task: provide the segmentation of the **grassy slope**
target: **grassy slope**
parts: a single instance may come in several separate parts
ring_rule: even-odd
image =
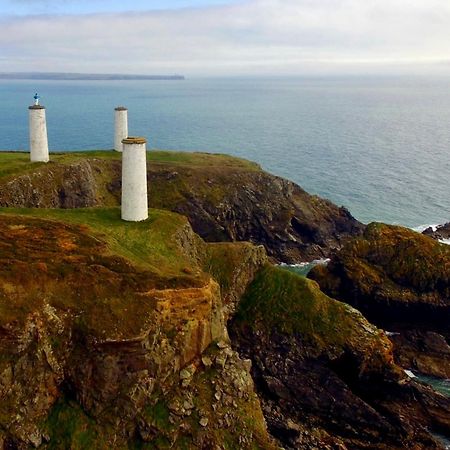
[[[331,343],[342,345],[347,338],[346,333],[351,330],[352,321],[347,312],[347,307],[331,299],[321,292],[315,283],[300,276],[273,266],[266,266],[257,276],[244,295],[237,314],[238,321],[244,321],[253,327],[257,328],[261,327],[267,330],[278,329],[278,331],[290,334],[301,333],[304,337],[308,336],[325,346]]]
[[[44,301],[63,311],[83,311],[82,317],[83,325],[99,336],[135,336],[144,325],[154,307],[155,300],[152,296],[139,294],[154,288],[199,287],[204,285],[207,276],[194,266],[175,241],[177,233],[188,223],[184,217],[169,212],[151,210],[149,220],[138,223],[121,222],[119,208],[77,210],[5,209],[0,210],[0,258],[2,265],[0,285],[0,323],[23,322],[31,312],[42,308]]]
[[[425,292],[448,285],[450,269],[450,246],[441,243],[403,227],[376,223],[370,223],[367,228],[363,237],[351,242],[343,250],[343,255],[351,260],[359,259],[370,272],[369,264],[380,268],[400,286],[409,285],[420,292]]]
[[[165,211],[150,209],[148,220],[140,223],[127,223],[120,220],[120,208],[95,208],[71,210],[49,209],[0,208],[0,217],[36,219],[36,227],[40,226],[42,218],[58,226],[60,224],[80,225],[84,232],[107,243],[107,253],[123,256],[135,264],[168,277],[186,276],[186,267],[192,267],[192,262],[181,251],[175,241],[177,233],[187,224],[187,220],[182,216]],[[44,425],[52,439],[48,448],[103,448],[102,429],[75,403],[62,398],[54,407]],[[155,164],[184,165],[199,167],[239,167],[248,170],[260,170],[256,164],[222,155],[194,154],[171,152],[149,152],[148,161]],[[267,449],[265,430],[261,428],[264,422],[262,416],[255,416],[255,404],[237,398],[242,415],[241,420],[254,434],[255,439],[254,448],[260,448],[257,442]],[[35,170],[38,165],[29,163],[27,154],[0,153],[0,178],[5,178]],[[96,307],[93,319],[95,323],[86,325],[107,328],[100,318],[108,316],[108,321],[115,322],[112,309],[116,303],[120,310],[125,303],[128,309],[133,308],[132,299],[125,296],[119,301],[109,297],[106,302],[99,298],[95,298]],[[52,160],[66,165],[88,157],[120,160],[120,154],[113,152],[83,152],[52,156]],[[227,430],[219,430],[215,438],[229,449],[236,448],[236,439],[241,434],[230,435]],[[203,397],[212,398],[213,392],[209,386],[210,382],[201,382],[205,376],[200,376],[198,401],[203,401]],[[181,436],[179,442],[181,448],[192,448],[191,440]],[[198,417],[193,417],[192,426],[198,427]],[[63,296],[64,302],[72,306],[72,300]],[[168,410],[157,410],[156,415],[167,414]],[[160,448],[149,443],[145,448]],[[221,248],[221,254],[226,252],[225,243]],[[23,225],[9,225],[18,230]],[[83,303],[77,307],[92,308]],[[214,266],[212,254],[209,263]],[[215,414],[211,410],[212,420]],[[166,448],[161,441],[161,448]]]
[[[381,367],[388,367],[392,361],[389,342],[382,331],[378,330],[367,322],[360,313],[346,305],[331,298],[322,293],[316,283],[301,276],[273,266],[267,266],[258,273],[242,298],[236,316],[237,323],[270,333],[275,329],[286,334],[300,335],[302,340],[320,353],[324,352],[337,355],[345,348],[349,348],[361,357],[363,370],[369,370]]]
[[[215,167],[244,168],[248,170],[256,171],[261,170],[258,164],[246,160],[221,154],[214,154],[194,152],[183,152],[152,150],[147,152],[147,162],[157,164],[178,165],[182,166],[187,165],[190,167]],[[35,170],[37,167],[47,165],[44,163],[31,163],[29,160],[29,154],[20,152],[0,152],[0,179],[14,175],[18,175]],[[121,153],[113,151],[101,150],[96,151],[87,151],[60,153],[50,153],[50,163],[68,164],[73,163],[86,158],[94,158],[108,160],[121,160]]]
[[[183,216],[160,210],[149,210],[149,219],[142,222],[125,222],[120,219],[120,208],[92,208],[71,210],[55,209],[32,209],[0,208],[0,214],[31,216],[37,218],[55,220],[70,224],[82,225],[86,226],[89,233],[100,238],[108,243],[112,252],[124,257],[144,268],[150,268],[158,273],[170,276],[174,276],[180,273],[190,263],[180,250],[174,241],[176,233],[188,222]]]

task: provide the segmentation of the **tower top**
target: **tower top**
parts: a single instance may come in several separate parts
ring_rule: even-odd
[[[147,142],[146,138],[142,137],[128,137],[122,140],[123,145],[124,144],[146,144]]]
[[[117,111],[127,111],[128,109],[126,107],[122,106],[119,106],[114,109]]]
[[[37,104],[29,106],[29,109],[32,110],[39,110],[44,109],[46,108],[42,105]]]

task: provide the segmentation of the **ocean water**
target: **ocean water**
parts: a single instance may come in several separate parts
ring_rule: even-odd
[[[39,92],[46,107],[50,151],[113,148],[113,108],[119,104],[129,107],[129,134],[148,137],[150,148],[205,151],[227,153],[257,161],[266,170],[294,181],[311,193],[318,194],[346,207],[362,222],[381,221],[413,227],[428,224],[444,223],[450,219],[450,80],[442,78],[354,78],[191,79],[177,81],[0,81],[0,150],[28,149],[28,107],[35,92]]]

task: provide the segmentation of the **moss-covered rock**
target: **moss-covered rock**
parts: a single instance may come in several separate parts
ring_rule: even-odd
[[[334,255],[327,266],[315,267],[308,276],[317,281],[324,292],[356,307],[370,320],[385,329],[392,330],[421,328],[440,332],[449,337],[450,299],[450,246],[436,242],[428,237],[405,228],[377,223],[372,223],[366,229],[363,236],[353,240],[344,246],[342,250]]]
[[[436,427],[450,432],[450,420],[445,418],[450,410],[450,401],[411,381],[393,361],[392,345],[383,331],[370,324],[358,311],[325,295],[315,282],[279,268],[267,266],[256,277],[243,296],[231,327],[230,334],[241,355],[253,359],[252,373],[257,386],[270,432],[280,440],[284,448],[307,448],[314,445],[321,448],[401,449],[408,448],[425,449],[440,448],[426,429]]]
[[[187,219],[166,211],[151,210],[147,221],[133,224],[124,223],[117,208],[87,210],[3,210],[0,214],[0,439],[5,448],[145,448],[213,448],[226,438],[230,448],[273,448],[246,365],[225,343],[227,338],[219,284],[200,267],[200,261],[206,253],[207,245],[190,230]],[[211,410],[211,392],[220,382],[233,402],[216,401],[216,411]],[[179,401],[189,405],[190,414],[178,416],[170,406]],[[208,348],[215,348],[214,342],[224,342],[219,349],[209,351],[211,366],[202,365],[201,358]],[[224,417],[225,425],[219,429],[214,421],[214,414]]]

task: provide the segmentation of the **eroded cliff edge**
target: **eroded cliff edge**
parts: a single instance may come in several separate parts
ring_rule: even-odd
[[[0,216],[0,448],[169,448],[216,448],[226,441],[231,448],[276,448],[268,434],[249,371],[249,362],[241,359],[228,343],[219,285],[201,266],[207,246],[191,229],[186,219],[168,212],[152,210],[146,223],[124,224],[120,219],[120,211],[116,208],[72,211],[21,211],[20,215],[4,210]],[[265,254],[253,261],[256,267],[265,261]]]
[[[273,435],[284,448],[318,448],[426,449],[441,448],[428,432],[427,427],[448,432],[449,400],[409,380],[393,361],[392,347],[383,332],[367,322],[357,311],[324,295],[313,282],[269,265],[263,249],[248,243],[205,243],[193,231],[184,217],[160,210],[150,210],[149,221],[133,224],[121,222],[119,208],[68,210],[1,210],[0,323],[0,442],[4,448],[190,448],[216,449],[277,448]],[[232,347],[226,329],[226,318],[231,320]]]
[[[148,156],[149,206],[173,211],[187,216],[194,231],[207,241],[246,241],[264,245],[269,256],[280,262],[293,263],[327,257],[333,249],[339,248],[349,237],[361,234],[364,227],[343,207],[338,207],[329,201],[309,194],[292,182],[266,173],[255,163],[223,155],[199,153],[165,152],[150,151]],[[85,152],[54,155],[48,165],[29,165],[26,154],[5,153],[1,155],[3,166],[0,172],[0,205],[9,207],[72,208],[96,206],[117,206],[120,201],[120,155],[116,152]]]
[[[125,224],[119,220],[119,208],[69,209],[46,210],[43,206],[71,208],[85,206],[86,199],[94,205],[117,205],[117,155],[102,153],[86,162],[84,154],[57,156],[62,160],[52,165],[32,167],[16,159],[0,171],[3,200],[10,206],[28,204],[37,210],[0,210],[2,239],[0,351],[0,441],[5,448],[156,448],[274,448],[276,444],[266,429],[263,414],[271,432],[285,448],[326,448],[420,449],[441,448],[429,433],[429,429],[449,434],[449,400],[410,380],[393,360],[392,346],[383,332],[370,324],[355,310],[324,295],[313,282],[266,265],[265,249],[248,243],[204,243],[184,217],[161,210],[151,210],[150,220],[140,224]],[[171,210],[183,203],[201,173],[208,173],[211,155],[174,155],[168,167],[168,153],[154,154],[153,166],[165,167],[163,178],[170,183],[149,184],[156,201],[166,198]],[[215,155],[213,169],[219,159],[231,174],[236,168],[238,179],[258,169],[250,163]],[[189,195],[214,205],[223,194],[215,192],[213,179],[208,178],[205,186]],[[335,238],[334,244],[320,250],[337,248],[348,238]],[[227,336],[226,321],[231,320],[232,347]],[[178,173],[190,169],[183,177],[184,188],[179,187]],[[315,242],[310,242],[311,251],[318,252]],[[238,183],[229,192],[240,193]],[[256,383],[256,396],[250,370]]]
[[[322,293],[316,283],[278,268],[268,266],[260,271],[245,293],[230,328],[232,339],[241,355],[253,361],[252,372],[270,432],[279,439],[285,449],[315,448],[328,449],[422,449],[443,448],[429,435],[429,430],[440,431],[448,435],[450,431],[450,399],[436,393],[430,388],[413,381],[394,362],[392,345],[384,332],[368,322],[357,310]]]

